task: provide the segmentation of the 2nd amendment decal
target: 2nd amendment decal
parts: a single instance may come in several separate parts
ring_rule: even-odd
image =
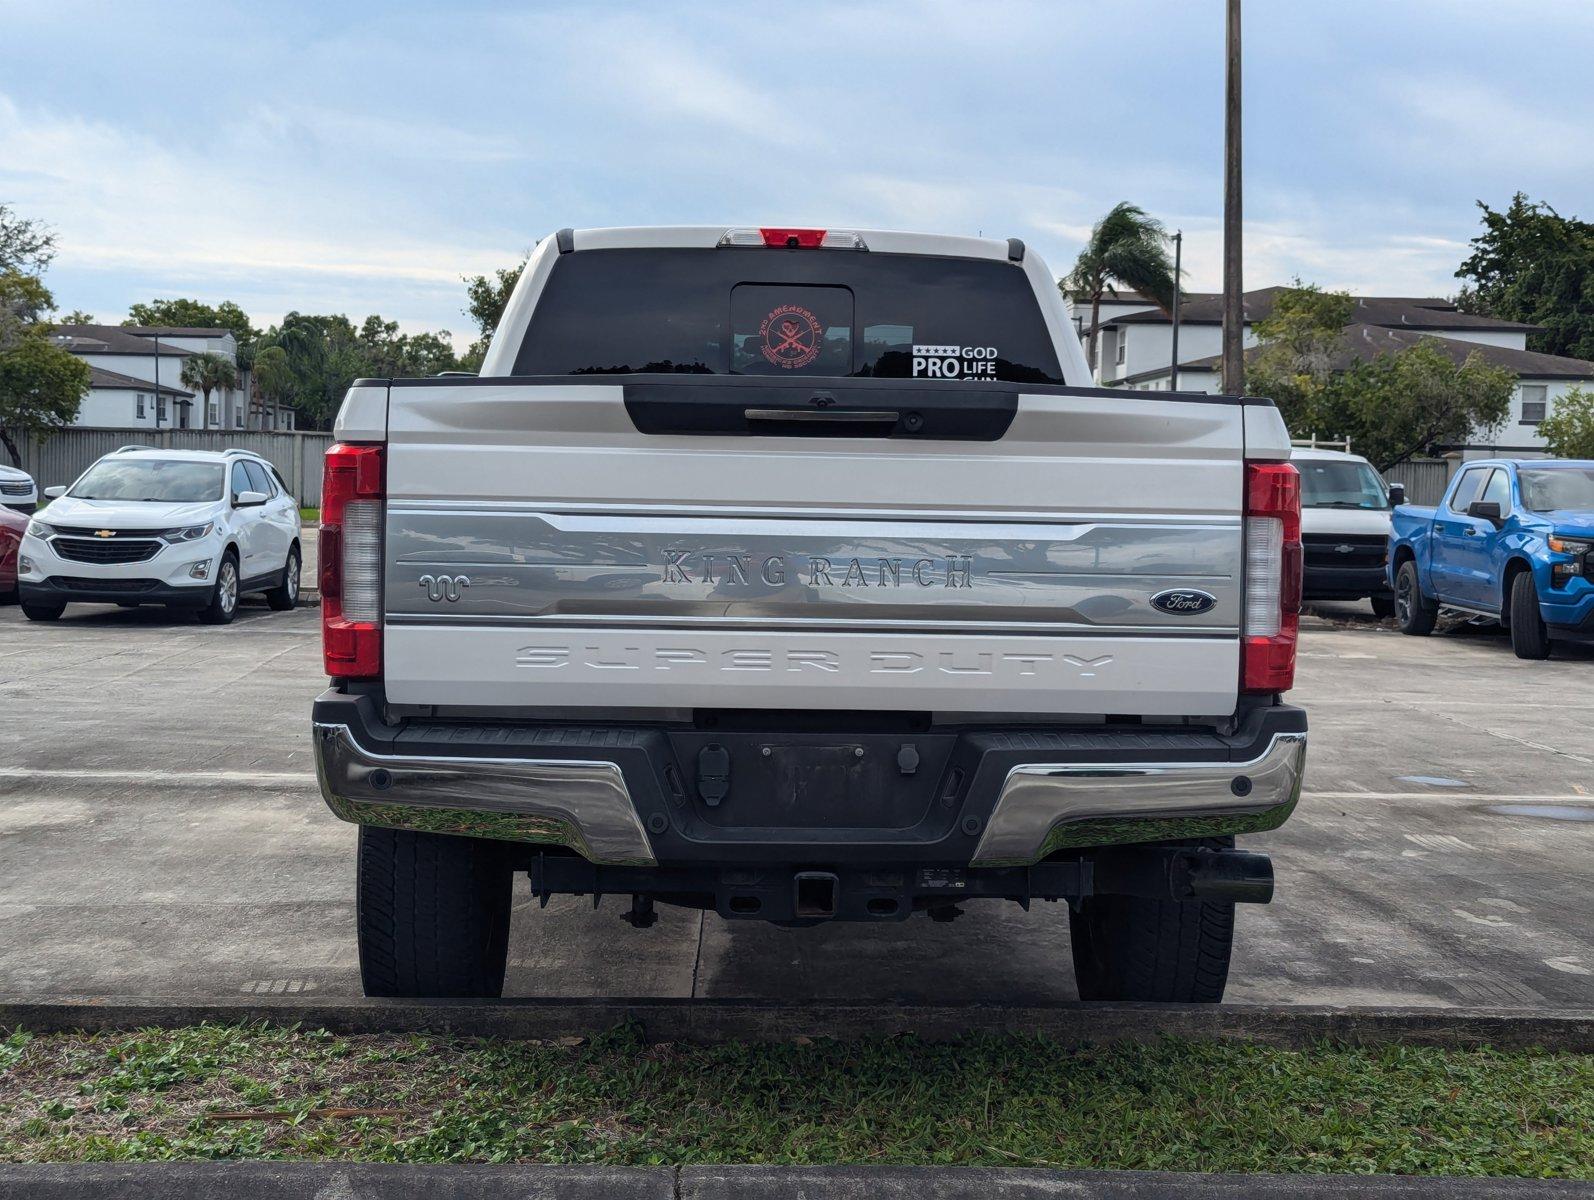
[[[927,345],[913,344],[912,349],[912,376],[917,378],[996,380],[997,348],[988,346]]]

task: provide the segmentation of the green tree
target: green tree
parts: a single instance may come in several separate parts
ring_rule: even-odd
[[[1506,416],[1517,379],[1511,371],[1487,364],[1477,350],[1458,363],[1440,338],[1426,338],[1400,352],[1382,354],[1368,361],[1353,361],[1342,332],[1355,313],[1352,297],[1298,282],[1277,295],[1272,313],[1253,327],[1261,345],[1247,354],[1247,391],[1274,399],[1293,437],[1348,437],[1355,449],[1383,470],[1412,458],[1435,443],[1463,441],[1475,429],[1496,427]]]
[[[237,348],[239,370],[253,370],[255,344],[261,335],[252,325],[247,314],[234,302],[224,301],[214,306],[193,299],[177,298],[153,300],[147,303],[136,303],[130,306],[128,319],[121,323],[125,326],[222,328],[233,332]]]
[[[5,204],[0,204],[0,271],[15,271],[22,274],[40,276],[46,271],[55,254],[55,237],[53,231],[36,219],[22,218]]]
[[[405,335],[399,333],[399,324],[374,314],[366,318],[359,332],[359,345],[367,360],[364,374],[376,377],[423,377],[460,368],[453,350],[450,332],[446,330]]]
[[[207,424],[211,394],[215,391],[233,388],[238,385],[239,377],[238,370],[231,361],[222,355],[207,352],[189,355],[183,362],[179,378],[186,387],[198,389],[203,395]]]
[[[254,385],[263,400],[271,405],[273,412],[272,428],[278,428],[281,424],[280,415],[282,408],[292,406],[296,380],[291,368],[286,351],[279,345],[265,345],[257,351],[253,375]]]
[[[87,325],[97,324],[95,315],[84,310],[75,309],[58,318],[54,323],[58,325]]]
[[[38,277],[13,269],[0,270],[0,350],[13,347],[42,321],[44,314],[53,309],[53,298],[48,289]]]
[[[466,369],[478,370],[511,295],[523,272],[527,261],[523,261],[514,267],[498,269],[493,276],[480,275],[465,278],[467,289],[467,306],[464,312],[476,322],[480,335],[467,351],[463,360]]]
[[[1252,326],[1261,346],[1246,356],[1246,392],[1273,398],[1291,431],[1298,436],[1333,432],[1323,424],[1340,418],[1322,410],[1333,383],[1332,362],[1354,310],[1354,301],[1346,292],[1327,292],[1296,279],[1294,287],[1283,289],[1276,297],[1271,313]]]
[[[1458,301],[1465,310],[1542,326],[1544,331],[1529,335],[1530,350],[1589,359],[1594,358],[1594,224],[1561,215],[1546,203],[1531,202],[1518,192],[1504,211],[1496,211],[1481,201],[1483,232],[1471,240],[1472,254],[1461,264],[1456,276],[1468,281]]]
[[[1118,203],[1093,227],[1091,236],[1071,270],[1059,286],[1090,298],[1091,316],[1088,334],[1088,355],[1091,368],[1096,368],[1101,299],[1109,287],[1129,288],[1147,297],[1167,312],[1178,287],[1163,225],[1138,207],[1126,201]]]
[[[0,205],[0,439],[14,464],[21,464],[15,435],[43,438],[75,420],[92,374],[85,362],[50,340],[45,315],[54,309],[53,297],[40,278],[54,256],[54,233],[36,220],[19,217],[5,205]]]
[[[0,351],[0,439],[15,466],[22,460],[14,436],[20,434],[42,439],[75,421],[90,380],[90,369],[82,359],[51,342],[41,327],[36,325],[13,345]]]
[[[1338,374],[1323,409],[1326,421],[1336,422],[1343,435],[1351,438],[1356,451],[1369,459],[1379,470],[1386,470],[1424,452],[1435,444],[1464,442],[1474,430],[1492,431],[1506,419],[1517,380],[1513,371],[1488,364],[1479,351],[1472,351],[1458,364],[1437,338],[1426,338],[1397,354],[1385,354]]]
[[[1553,410],[1539,426],[1538,431],[1545,440],[1550,453],[1561,458],[1594,459],[1594,392],[1575,386],[1555,402]]]

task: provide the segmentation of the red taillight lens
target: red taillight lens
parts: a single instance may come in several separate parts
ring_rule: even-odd
[[[1245,597],[1242,622],[1240,690],[1255,693],[1283,692],[1292,687],[1297,646],[1302,574],[1299,473],[1290,463],[1246,463],[1246,495],[1244,541]]]
[[[820,248],[824,243],[826,231],[821,229],[761,228],[760,230],[765,246],[774,247],[805,248]]]
[[[325,673],[342,678],[378,678],[381,673],[381,558],[384,499],[384,448],[379,445],[355,445],[336,443],[327,450],[323,483],[318,565]]]

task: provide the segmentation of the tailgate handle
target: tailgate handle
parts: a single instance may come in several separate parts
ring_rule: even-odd
[[[744,417],[750,421],[792,422],[896,424],[899,418],[899,412],[882,410],[838,410],[826,408],[797,409],[748,408],[744,410]]]

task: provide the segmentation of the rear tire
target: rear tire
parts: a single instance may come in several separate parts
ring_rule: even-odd
[[[20,607],[24,616],[31,621],[50,622],[59,619],[64,611],[65,605],[34,604],[22,600]]]
[[[1546,625],[1542,618],[1536,586],[1531,571],[1523,570],[1513,578],[1511,587],[1509,629],[1513,651],[1518,658],[1531,660],[1548,658],[1551,652],[1551,643]]]
[[[1370,603],[1375,617],[1385,620],[1396,617],[1396,605],[1393,595],[1371,596]]]
[[[265,597],[270,608],[275,611],[284,611],[293,609],[296,605],[299,593],[300,567],[301,561],[299,547],[295,544],[289,551],[285,565],[282,579],[278,586],[265,592]]]
[[[364,994],[374,997],[499,997],[502,993],[506,964],[513,875],[498,844],[486,840],[362,826],[359,835],[357,910],[359,954]]]
[[[1234,903],[1201,901],[1183,902],[1124,896],[1095,896],[1081,902],[1077,911],[1070,909],[1071,950],[1081,1000],[1189,1003],[1216,1003],[1222,1000],[1229,970],[1234,934]],[[1190,844],[1227,848],[1233,845],[1233,838],[1213,838]]]
[[[1437,620],[1437,606],[1423,596],[1415,561],[1409,559],[1402,563],[1397,573],[1394,598],[1395,615],[1402,633],[1412,636],[1426,636],[1432,632]]]
[[[224,554],[217,568],[217,576],[208,604],[199,611],[199,619],[202,623],[219,625],[231,623],[236,615],[239,596],[238,558],[230,548]]]

